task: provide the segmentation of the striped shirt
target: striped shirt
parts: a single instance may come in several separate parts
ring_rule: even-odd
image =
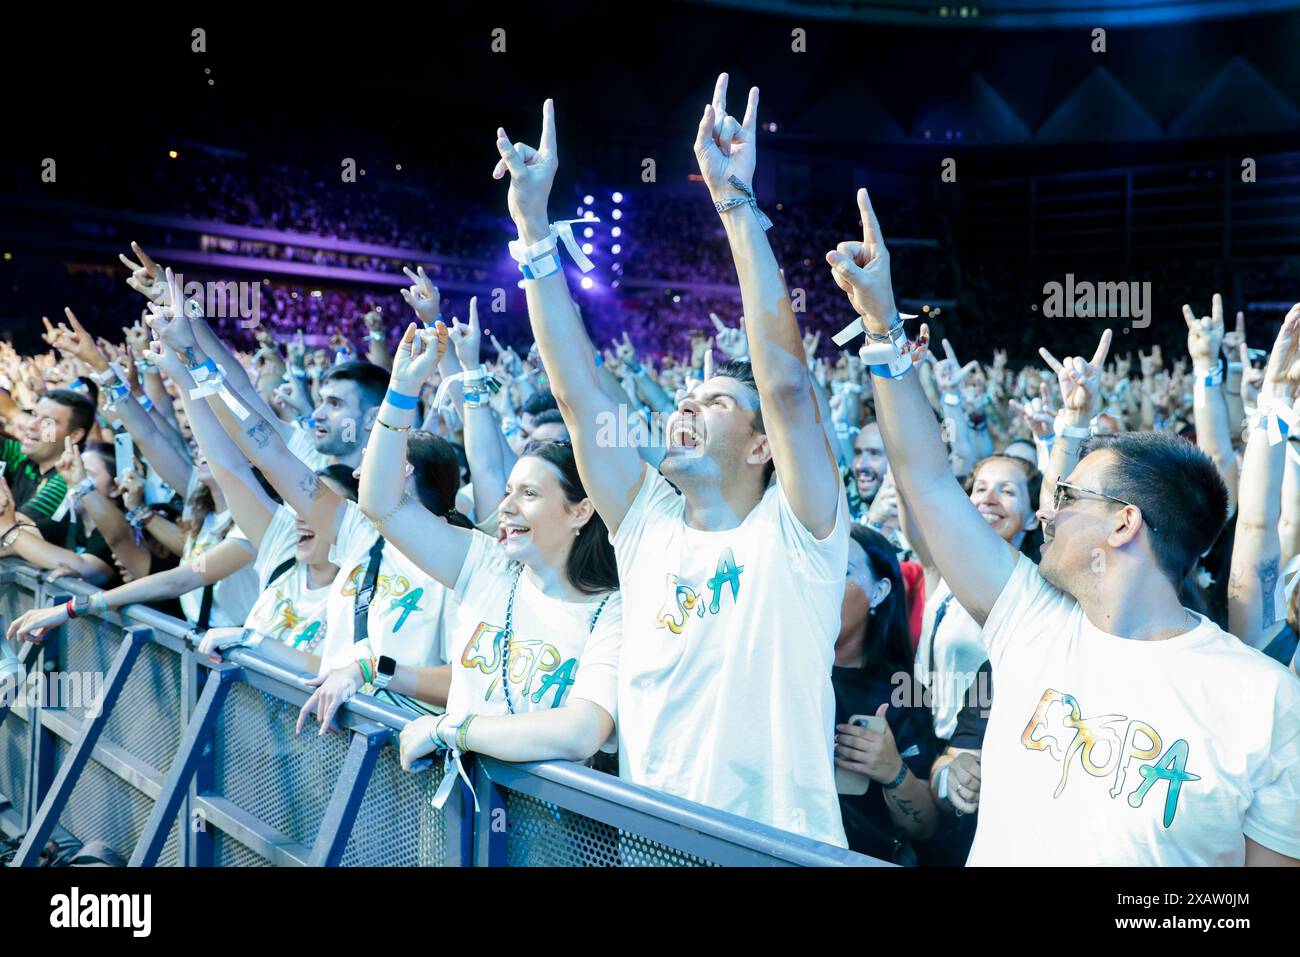
[[[21,452],[21,441],[14,439],[0,440],[0,460],[6,464],[5,477],[8,482],[19,511],[38,521],[49,519],[59,508],[67,491],[67,485],[63,478],[53,469],[46,475],[42,475],[37,464]]]

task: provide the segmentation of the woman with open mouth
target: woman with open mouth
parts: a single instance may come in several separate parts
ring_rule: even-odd
[[[510,472],[499,511],[504,540],[454,526],[402,492],[397,465],[403,459],[416,404],[411,400],[447,348],[448,330],[439,322],[430,330],[409,326],[395,355],[390,388],[363,459],[359,504],[398,549],[451,591],[459,602],[460,618],[450,656],[452,675],[446,715],[413,720],[401,734],[401,757],[404,768],[438,749],[481,752],[503,760],[588,759],[600,748],[612,749],[618,662],[622,631],[616,564],[606,528],[581,484],[572,448],[566,441],[528,445]],[[478,385],[465,384],[465,405],[473,409],[483,398]]]

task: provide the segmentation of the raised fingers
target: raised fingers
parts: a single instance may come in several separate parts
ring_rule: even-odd
[[[1058,376],[1062,376],[1066,375],[1066,371],[1063,365],[1046,348],[1040,347],[1039,354],[1049,366]]]
[[[1098,346],[1091,361],[1091,363],[1095,370],[1100,370],[1103,365],[1108,354],[1112,338],[1112,331],[1109,329],[1105,329],[1100,339]]]
[[[554,102],[549,98],[544,101],[543,108],[542,130],[539,142],[539,149],[552,155],[556,149],[555,115]]]

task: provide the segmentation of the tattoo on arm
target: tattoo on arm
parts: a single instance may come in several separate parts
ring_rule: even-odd
[[[1279,575],[1279,559],[1273,558],[1261,564],[1258,571],[1261,590],[1260,596],[1262,617],[1264,626],[1271,624],[1275,621],[1274,608],[1274,595]]]
[[[321,487],[318,477],[313,473],[309,472],[304,474],[298,485],[300,490],[314,501],[320,493]]]
[[[268,423],[263,420],[260,420],[247,430],[246,434],[258,449],[265,449],[270,441],[271,429]]]
[[[919,811],[913,809],[911,801],[900,796],[890,795],[890,798],[904,816],[908,817],[914,822],[920,824],[922,819]]]

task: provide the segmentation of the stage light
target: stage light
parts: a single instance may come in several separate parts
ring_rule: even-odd
[[[175,150],[169,150],[168,153],[169,158],[174,159],[178,158],[179,153]]]
[[[923,313],[929,313],[930,311],[930,306],[927,304],[922,306],[922,309]]]
[[[593,280],[589,277],[583,277],[581,281],[581,285],[583,289],[591,289],[593,286]]]
[[[611,229],[611,235],[615,238],[621,237],[621,227],[616,226]]]
[[[584,229],[584,238],[591,238],[594,234],[594,230],[590,227]]]
[[[611,248],[611,253],[614,255],[618,255],[621,251],[621,244],[614,244]]]
[[[623,198],[623,193],[615,191],[612,195],[612,201],[616,204],[621,203]]]
[[[680,295],[675,295],[672,297],[674,303],[680,303],[681,299]]]
[[[310,295],[314,298],[322,298],[322,290],[312,290]]]
[[[584,215],[584,206],[578,206],[576,211],[576,215],[580,216],[580,217]]]
[[[401,164],[400,163],[395,165],[395,170],[399,172],[400,172],[402,168]]]
[[[520,279],[517,284],[518,288],[523,289],[526,282],[522,279]]]
[[[594,247],[591,243],[584,243],[581,248],[584,254],[591,255]]]
[[[778,131],[778,124],[774,122],[767,123],[768,132],[775,133]]]
[[[619,284],[619,280],[614,280],[611,284],[612,289],[613,288],[618,288]]]
[[[594,212],[590,210],[587,210],[582,218],[585,220],[594,220],[595,216]]]
[[[4,260],[8,261],[13,259],[13,255],[12,252],[5,252],[3,255]]]
[[[583,201],[585,205],[590,205],[594,202],[594,198],[592,195],[588,194],[584,196]]]
[[[614,209],[611,214],[612,218],[616,220],[620,220],[623,212],[619,209]]]
[[[295,300],[299,298],[298,292],[294,291],[292,292],[291,293],[291,298]]]

